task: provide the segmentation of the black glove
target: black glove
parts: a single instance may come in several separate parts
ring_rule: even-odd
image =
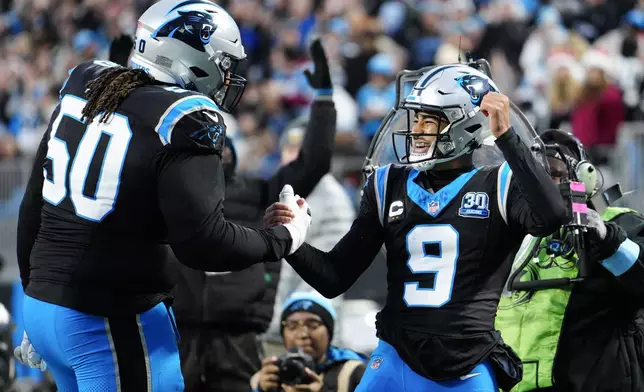
[[[120,36],[113,39],[110,46],[109,57],[109,61],[111,61],[122,66],[127,67],[130,53],[134,46],[134,40],[130,36],[125,34],[121,34]]]
[[[614,254],[622,243],[627,239],[627,234],[620,226],[613,222],[605,222],[606,232],[605,238],[601,239],[597,233],[590,228],[588,232],[587,245],[588,255],[589,259],[595,262],[600,262],[608,258]]]
[[[313,74],[310,70],[305,70],[304,74],[310,86],[317,90],[328,90],[332,89],[331,78],[326,54],[319,38],[315,38],[310,45],[310,55],[314,64],[314,70]]]
[[[598,241],[603,241],[606,237],[607,233],[607,229],[605,223],[601,217],[599,213],[594,210],[589,208],[587,211],[588,228],[588,232],[592,239]]]

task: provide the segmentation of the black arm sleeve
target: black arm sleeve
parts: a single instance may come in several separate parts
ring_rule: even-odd
[[[188,152],[168,150],[163,154],[158,171],[158,195],[160,207],[168,228],[168,239],[177,258],[183,263],[193,268],[209,271],[226,271],[239,270],[260,262],[278,261],[287,254],[291,246],[291,238],[286,228],[279,227],[263,230],[247,228],[225,221],[223,206],[225,187],[221,159],[217,154],[195,155]]]
[[[297,159],[280,168],[274,176],[267,180],[240,175],[235,177],[235,180],[227,184],[226,197],[232,200],[264,209],[278,200],[279,194],[284,185],[290,184],[298,195],[305,198],[309,195],[323,176],[328,173],[330,168],[336,130],[336,110],[332,101],[316,101],[312,105],[310,117],[304,139]]]
[[[330,169],[336,131],[336,110],[332,101],[315,100],[312,105],[311,111],[304,138],[297,159],[282,167],[266,184],[264,191],[264,196],[262,200],[266,206],[277,200],[280,191],[285,184],[290,184],[296,193],[303,197],[307,197],[312,191],[323,176],[328,173]]]
[[[232,271],[244,269],[253,264],[281,260],[290,250],[292,243],[289,231],[282,226],[264,230],[247,228],[225,221],[224,212],[225,185],[221,153],[226,129],[222,115],[211,110],[186,114],[178,120],[171,134],[171,142],[161,149],[153,164],[157,176],[158,200],[168,231],[168,240],[178,260],[192,268],[209,271]]]
[[[512,178],[508,194],[507,213],[509,226],[516,228],[522,232],[526,232],[536,236],[548,236],[558,229],[565,223],[566,215],[565,203],[556,186],[544,168],[534,158],[526,145],[521,140],[512,128],[497,139],[496,143],[502,152],[512,171]]]
[[[375,201],[373,181],[369,181],[365,190],[358,216],[349,231],[330,252],[324,252],[306,243],[292,255],[285,259],[305,281],[323,295],[328,298],[336,297],[346,291],[370,265],[384,243],[384,231],[379,221]]]
[[[26,289],[29,281],[30,265],[30,257],[32,249],[39,231],[41,222],[42,196],[42,190],[44,179],[43,173],[47,152],[47,146],[51,130],[51,122],[41,141],[38,148],[24,196],[19,209],[17,232],[17,256],[23,289]],[[52,119],[57,118],[60,107],[52,114]]]

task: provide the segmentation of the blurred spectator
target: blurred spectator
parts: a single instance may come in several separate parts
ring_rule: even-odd
[[[569,121],[570,115],[580,93],[582,79],[584,71],[582,67],[578,64],[573,56],[567,53],[561,53],[551,56],[548,60],[548,71],[551,76],[548,87],[548,98],[550,110],[550,123],[548,128],[553,129],[558,129],[563,122]]]
[[[278,281],[280,280],[280,263],[257,264],[241,271],[229,273],[206,273],[189,268],[176,261],[169,263],[170,275],[176,277],[173,292],[175,300],[173,305],[181,338],[179,348],[186,391],[195,392],[206,390],[248,391],[248,380],[261,366],[259,355],[262,349],[257,335],[267,330],[271,322]],[[331,83],[324,53],[318,51],[311,83],[318,93],[312,105],[307,134],[301,146],[278,171],[265,180],[235,173],[236,164],[253,154],[239,155],[228,137],[223,155],[226,196],[224,207],[229,220],[250,227],[260,227],[264,210],[277,199],[280,191],[285,184],[290,184],[302,197],[307,197],[322,179],[327,178],[335,132],[335,109],[331,99]],[[238,133],[251,134],[267,125],[266,117],[255,116],[248,106],[238,114]],[[250,102],[261,99],[250,91]],[[261,135],[271,135],[267,130]]]
[[[312,211],[317,211],[321,217],[312,221],[306,242],[322,250],[329,251],[348,231],[356,215],[355,209],[351,200],[342,185],[330,174],[325,174],[306,199]],[[288,263],[282,262],[281,274],[275,302],[276,314],[285,302],[287,296],[294,291],[315,291],[292,268]],[[304,124],[299,123],[285,131],[280,141],[281,157],[281,165],[288,165],[296,159],[301,150],[305,133]],[[343,297],[339,296],[332,301],[335,309],[342,309]],[[271,328],[272,337],[276,337],[279,327],[274,318]],[[341,333],[337,333],[336,337],[341,338]]]
[[[597,164],[606,164],[610,147],[614,145],[619,127],[625,119],[625,106],[622,100],[622,93],[612,80],[614,73],[614,68],[610,58],[600,51],[591,51],[584,58],[582,63],[586,66],[586,77],[576,104],[571,116],[572,131],[588,150],[592,160]]]
[[[366,357],[350,350],[330,345],[335,331],[336,312],[329,300],[319,295],[303,292],[294,292],[284,303],[280,317],[280,332],[285,350],[290,352],[289,359],[306,365],[306,372],[293,371],[286,373],[282,365],[287,358],[271,356],[264,359],[261,370],[252,377],[251,386],[254,392],[285,392],[306,391],[353,392],[358,385],[366,367]],[[296,377],[298,381],[288,382]]]
[[[359,105],[362,135],[369,143],[380,126],[381,121],[395,105],[396,95],[396,87],[394,82],[395,74],[394,63],[388,55],[381,53],[372,57],[367,64],[367,69],[369,76],[368,82],[357,91],[357,101]]]

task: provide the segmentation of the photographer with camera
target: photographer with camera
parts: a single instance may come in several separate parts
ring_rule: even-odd
[[[591,200],[602,188],[597,169],[587,160],[582,144],[571,134],[556,130],[550,130],[541,135],[546,148],[551,177],[560,187],[565,199],[577,192],[581,197],[580,202],[571,197],[570,210],[573,221],[548,238],[527,238],[517,253],[508,284],[509,293],[501,298],[495,325],[501,330],[504,341],[516,351],[524,364],[523,379],[512,391],[631,392],[644,390],[644,233],[644,216],[630,209],[610,207],[598,214]],[[604,192],[605,201],[610,202],[621,194]]]
[[[281,316],[281,330],[284,346],[288,353],[278,357],[264,358],[261,370],[252,377],[251,386],[254,392],[295,392],[306,391],[351,392],[355,390],[365,370],[367,358],[351,350],[335,347],[330,345],[333,336],[336,314],[329,300],[314,292],[295,292],[285,301]]]

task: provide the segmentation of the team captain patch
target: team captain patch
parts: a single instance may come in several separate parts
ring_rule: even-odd
[[[489,196],[484,192],[467,192],[463,197],[461,205],[458,212],[459,216],[471,218],[489,218],[489,210],[488,206],[489,202]]]

